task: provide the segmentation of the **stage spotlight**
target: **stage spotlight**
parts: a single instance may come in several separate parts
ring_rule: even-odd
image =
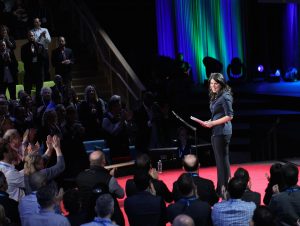
[[[260,73],[264,72],[264,68],[263,65],[259,65],[257,69],[259,73],[260,71]]]
[[[223,64],[221,62],[214,58],[207,56],[203,58],[203,63],[206,69],[206,75],[208,79],[210,75],[212,73],[221,73],[221,72],[223,68]]]
[[[298,80],[298,72],[296,68],[293,67],[288,69],[283,77],[284,80],[286,81],[293,82]]]
[[[245,67],[244,65],[238,57],[234,57],[231,61],[231,62],[227,67],[227,74],[230,80],[232,80],[239,81],[244,79],[245,77]]]
[[[267,80],[270,82],[280,82],[281,78],[281,73],[279,69],[276,69],[274,74],[272,73],[268,76]]]

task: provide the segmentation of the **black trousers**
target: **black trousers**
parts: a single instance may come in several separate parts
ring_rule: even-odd
[[[16,98],[16,84],[15,82],[11,83],[2,82],[0,85],[0,94],[2,94],[6,95],[6,89],[8,88],[9,93],[10,97],[10,99],[15,100]]]
[[[227,188],[228,181],[231,176],[230,170],[229,153],[229,145],[231,137],[231,133],[230,135],[218,135],[214,136],[214,134],[211,138],[211,141],[214,153],[216,163],[217,171],[217,193],[221,195],[221,189],[223,185]]]

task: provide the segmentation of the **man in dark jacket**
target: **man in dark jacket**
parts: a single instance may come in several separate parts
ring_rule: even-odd
[[[183,163],[183,167],[186,172],[186,173],[191,174],[195,185],[197,186],[197,194],[200,200],[204,201],[208,203],[212,206],[213,204],[217,203],[219,199],[216,193],[213,182],[211,180],[200,177],[198,172],[199,170],[199,161],[196,155],[190,154],[184,156]],[[175,201],[179,200],[182,196],[181,192],[179,190],[178,185],[178,181],[175,181],[173,185],[173,191],[174,199]]]
[[[117,198],[124,198],[124,191],[122,187],[118,184],[117,180],[113,177],[114,173],[114,169],[110,171],[107,170],[103,167],[106,165],[105,156],[102,151],[97,150],[91,153],[89,158],[90,162],[90,169],[84,171],[79,174],[76,179],[76,182],[79,189],[80,195],[83,201],[83,209],[87,210],[89,219],[91,220],[95,217],[95,213],[94,209],[96,200],[99,195],[103,193],[110,193],[113,197],[115,201],[114,215],[112,216],[112,220],[116,222],[119,226],[125,225],[123,215],[121,211],[118,203]]]
[[[32,31],[29,31],[27,34],[28,42],[21,47],[21,59],[24,64],[25,75],[24,78],[24,89],[26,93],[30,94],[33,84],[35,84],[36,88],[36,100],[39,104],[40,100],[40,94],[39,96],[42,86],[43,88],[44,74],[44,70],[45,52],[46,54],[44,47],[40,44],[35,41],[34,35]]]
[[[68,48],[65,47],[66,43],[65,38],[61,36],[58,40],[59,44],[57,48],[52,51],[52,54],[51,59],[52,65],[55,69],[55,73],[61,75],[62,78],[65,86],[71,87],[71,83],[72,79],[71,72],[72,66],[74,63],[74,58],[72,49]]]

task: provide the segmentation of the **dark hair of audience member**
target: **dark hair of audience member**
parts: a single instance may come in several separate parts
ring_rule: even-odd
[[[96,201],[96,208],[95,206],[96,213],[99,217],[103,218],[109,216],[107,215],[112,215],[114,210],[114,201],[111,195],[107,193],[99,196]]]
[[[79,213],[81,209],[81,204],[80,197],[78,189],[73,188],[73,189],[68,190],[64,193],[63,197],[63,201],[64,207],[69,213],[69,214],[74,215]]]
[[[239,178],[234,177],[232,178],[231,178],[228,184],[228,193],[229,191],[230,198],[235,199],[240,199],[244,193],[246,188],[246,186],[243,180]]]
[[[144,153],[139,153],[141,154],[138,154],[136,158],[135,165],[137,169],[143,169],[147,171],[149,171],[151,168],[151,160],[148,154]]]
[[[46,174],[40,173],[41,172],[36,172],[32,174],[29,177],[29,182],[30,188],[33,190],[31,191],[36,191],[42,187],[46,185],[47,181]]]
[[[245,169],[241,167],[240,167],[235,171],[234,176],[234,177],[239,178],[247,185],[249,181],[250,177],[248,171]]]
[[[179,190],[183,196],[188,196],[194,191],[195,187],[193,180],[193,176],[192,175],[187,173],[182,173],[178,179],[178,186]]]
[[[270,209],[266,206],[258,206],[254,211],[252,219],[253,223],[253,226],[275,226],[275,218]]]
[[[42,187],[39,189],[38,190],[36,194],[37,200],[42,209],[47,208],[54,204],[56,193],[57,195],[57,188],[54,183],[51,183],[47,185]]]
[[[134,182],[136,186],[139,191],[143,191],[147,189],[149,187],[150,183],[151,177],[147,171],[142,169],[143,170],[137,170],[134,175]]]
[[[195,158],[196,160],[193,165],[187,164],[184,160],[183,158],[183,166],[185,170],[185,171],[190,172],[192,172],[198,170],[199,164],[199,160],[196,155]]]
[[[288,187],[291,187],[297,185],[298,181],[298,176],[299,172],[298,168],[294,164],[288,163],[286,163],[286,164],[282,166],[282,173],[285,185]]]

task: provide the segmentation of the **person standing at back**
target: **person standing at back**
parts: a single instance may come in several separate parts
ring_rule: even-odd
[[[44,73],[44,78],[46,81],[50,80],[49,67],[49,60],[48,45],[50,44],[51,40],[51,38],[49,32],[47,28],[42,28],[41,26],[41,22],[39,18],[35,18],[33,21],[34,27],[32,30],[32,31],[34,35],[35,41],[43,46],[45,50],[45,54]]]
[[[21,47],[21,59],[24,64],[25,75],[24,78],[24,89],[26,93],[31,94],[31,90],[34,83],[36,87],[36,101],[39,106],[40,102],[40,92],[43,85],[44,77],[44,65],[46,53],[45,55],[45,49],[43,45],[35,41],[34,34],[32,31],[28,31],[27,35],[28,41],[28,42]]]
[[[65,85],[70,88],[71,86],[72,79],[71,72],[72,66],[74,63],[74,58],[72,49],[66,47],[66,41],[64,37],[60,36],[58,39],[58,47],[52,51],[51,61],[52,65],[55,69],[55,74],[59,74],[62,77],[64,85]]]

